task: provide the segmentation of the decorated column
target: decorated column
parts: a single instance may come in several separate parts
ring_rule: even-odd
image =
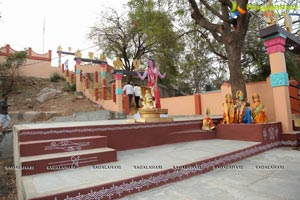
[[[100,74],[101,73],[102,92],[102,99],[105,100],[107,99],[106,83],[106,74],[107,64],[105,55],[102,53],[100,57],[101,64],[100,62],[101,70]]]
[[[111,93],[113,102],[116,102],[116,89],[115,91],[116,87],[116,85],[117,84],[113,83],[111,85]]]
[[[64,73],[64,66],[63,66],[61,61],[62,53],[62,48],[60,44],[57,48],[58,58],[58,67],[61,68],[62,73]]]
[[[271,86],[273,89],[273,93],[275,112],[275,117],[276,121],[280,121],[282,123],[283,133],[289,133],[293,131],[292,123],[291,110],[289,90],[289,81],[288,74],[286,70],[285,53],[286,36],[280,33],[277,33],[265,39],[264,45],[265,45],[267,49],[267,53],[269,54],[269,58],[271,70],[270,80]]]
[[[117,112],[121,112],[123,111],[122,98],[122,75],[123,77],[122,73],[118,73],[114,74],[114,76],[116,83],[116,91],[115,89],[116,96]]]
[[[82,91],[82,72],[80,68],[81,59],[81,55],[82,55],[80,51],[81,50],[77,50],[77,52],[75,54],[76,68],[75,66],[76,72],[75,70],[76,76],[76,91],[78,92]]]
[[[98,78],[98,73],[96,70],[94,73],[94,96],[96,101],[98,101],[99,97],[99,86],[98,81],[99,83]]]

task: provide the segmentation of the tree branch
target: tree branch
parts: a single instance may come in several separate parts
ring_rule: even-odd
[[[224,17],[224,15],[222,15],[208,4],[205,0],[200,0],[200,1],[209,11],[220,19],[225,22],[229,22],[229,18]]]
[[[225,60],[228,60],[227,56],[217,51],[209,39],[206,34],[199,30],[198,31],[205,40],[207,41],[210,48],[210,52],[211,51],[218,56]]]
[[[216,32],[221,33],[222,30],[220,25],[211,23],[205,19],[205,18],[201,13],[195,0],[189,0],[189,2],[193,11],[191,16],[195,21],[198,24],[206,29],[210,30],[210,32]],[[221,38],[216,35],[218,34],[216,34],[214,35],[215,39],[219,40]]]

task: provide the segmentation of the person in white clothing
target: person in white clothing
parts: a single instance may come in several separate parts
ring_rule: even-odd
[[[140,94],[140,88],[135,82],[135,85],[133,89],[134,93],[136,107],[138,110],[139,106]]]
[[[123,92],[124,90],[129,99],[129,107],[131,108],[132,107],[132,103],[133,91],[133,87],[130,83],[129,81],[125,86],[124,85]]]

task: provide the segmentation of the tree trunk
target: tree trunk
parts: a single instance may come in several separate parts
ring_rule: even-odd
[[[240,41],[239,40],[235,40],[229,43],[225,43],[225,46],[228,59],[229,70],[230,74],[231,88],[233,98],[237,97],[236,96],[236,93],[239,89],[243,92],[245,100],[247,97],[246,86],[244,78],[242,73],[241,62],[241,54],[242,46]]]

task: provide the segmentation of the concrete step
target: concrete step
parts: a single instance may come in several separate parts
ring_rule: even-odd
[[[110,148],[104,147],[106,148],[98,148],[86,150],[77,151],[60,153],[41,155],[25,157],[20,157],[20,162],[22,169],[22,176],[58,171],[66,169],[74,169],[79,167],[88,166],[116,161],[117,157],[116,150]]]
[[[44,140],[34,141],[21,142],[19,143],[20,147],[20,156],[22,157],[27,156],[31,156],[56,153],[67,152],[77,151],[96,148],[107,147],[107,137],[105,136],[91,136],[89,137],[65,138],[63,139]]]
[[[190,130],[180,131],[172,133],[170,133],[168,137],[168,141],[171,143],[181,142],[185,142],[197,140],[201,140],[214,139],[216,138],[216,134],[215,131],[206,131],[199,129],[192,129]]]

